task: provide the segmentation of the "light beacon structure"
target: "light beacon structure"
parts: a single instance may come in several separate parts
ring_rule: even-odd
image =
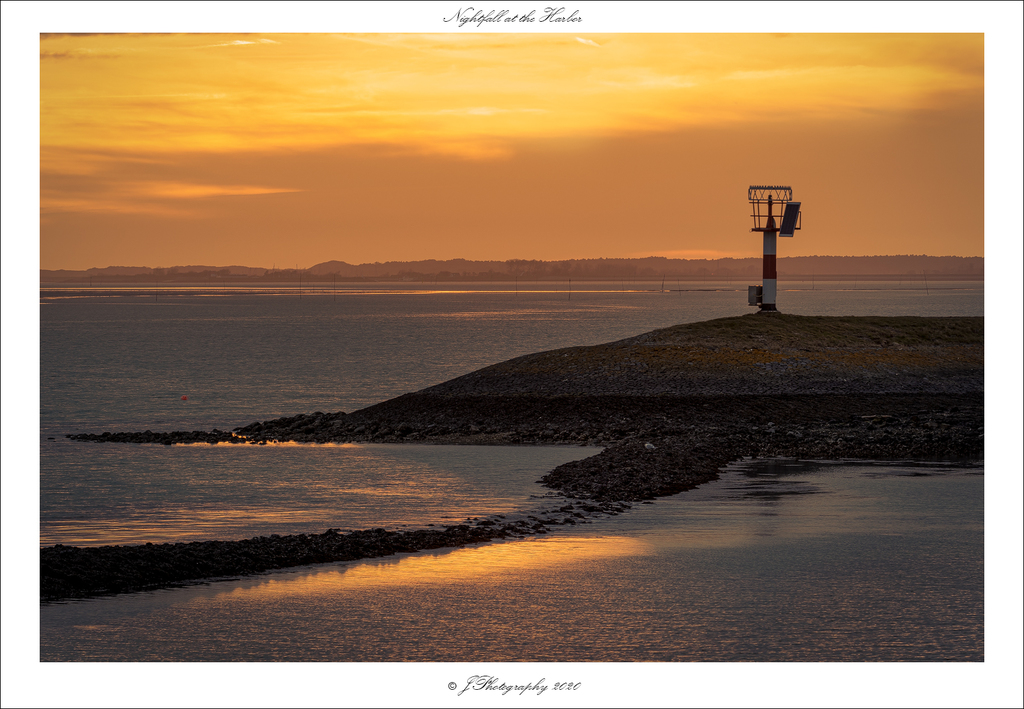
[[[758,185],[748,187],[748,199],[751,205],[751,215],[754,220],[754,227],[750,231],[763,233],[763,270],[761,286],[748,286],[748,305],[759,306],[759,313],[767,313],[778,312],[776,306],[777,284],[776,259],[777,250],[776,236],[793,237],[795,230],[799,230],[801,221],[800,202],[792,201],[792,188],[788,186],[768,186]],[[781,225],[776,222],[774,211],[777,205]]]

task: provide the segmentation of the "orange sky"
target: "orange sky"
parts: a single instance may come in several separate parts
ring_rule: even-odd
[[[804,230],[780,245],[780,255],[918,254],[975,256],[984,254],[983,34],[591,34],[212,34],[43,36],[40,41],[41,268],[191,264],[307,267],[330,259],[358,262],[431,258],[546,259],[661,255],[700,258],[761,255],[760,237],[749,232],[747,185],[788,184],[803,204]]]

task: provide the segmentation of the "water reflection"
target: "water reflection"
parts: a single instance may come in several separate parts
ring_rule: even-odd
[[[203,447],[94,444],[58,441],[41,467],[40,544],[91,545],[239,539],[268,534],[321,533],[329,528],[351,529],[418,527],[462,521],[468,515],[513,514],[536,506],[529,496],[546,491],[534,481],[557,465],[595,454],[600,449],[575,446],[426,446],[387,444],[250,446],[229,444]]]
[[[767,539],[802,540],[863,533],[866,528],[878,533],[894,529],[955,523],[982,532],[981,499],[957,499],[957,492],[973,477],[983,477],[980,464],[963,464],[811,461],[764,459],[740,461],[727,467],[718,480],[681,495],[659,500],[649,508],[641,504],[629,515],[602,522],[602,528],[625,534],[645,534],[655,545],[675,547],[740,547],[771,542]],[[919,497],[915,479],[935,477],[926,497]]]
[[[567,528],[556,536],[286,572],[195,587],[44,606],[41,610],[41,656],[42,660],[554,661],[881,661],[904,660],[977,661],[984,660],[983,480],[976,469],[917,468],[933,474],[914,477],[914,466],[872,466],[859,463],[810,467],[781,479],[814,483],[818,494],[783,495],[770,501],[744,494],[743,481],[756,485],[772,477],[763,470],[748,476],[738,466],[712,484],[581,527]],[[766,503],[775,514],[762,515]]]
[[[566,537],[536,538],[435,553],[420,553],[308,572],[294,578],[269,578],[253,586],[232,589],[223,593],[234,598],[265,602],[272,598],[300,595],[305,596],[408,586],[432,586],[453,584],[500,583],[525,573],[557,568],[563,570],[595,560],[632,556],[644,556],[651,553],[651,545],[641,540],[613,535],[609,537]]]

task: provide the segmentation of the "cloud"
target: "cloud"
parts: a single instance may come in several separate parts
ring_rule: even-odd
[[[500,108],[489,106],[480,106],[476,107],[455,109],[443,109],[432,112],[415,112],[415,115],[457,115],[488,116],[500,114],[529,113],[545,113],[545,109],[529,108]],[[397,115],[414,115],[414,112],[388,112]],[[375,112],[378,113],[383,115],[383,112]]]
[[[298,192],[303,190],[288,188],[281,188],[251,185],[217,185],[176,182],[159,182],[139,183],[138,188],[141,193],[164,198],[197,198],[204,197],[250,195]]]
[[[210,45],[204,45],[204,47],[218,47],[237,46],[261,44],[280,44],[280,42],[268,39],[263,38],[256,40],[234,40],[229,42]]]
[[[248,196],[303,192],[299,189],[237,184],[223,185],[168,181],[133,181],[129,183],[122,182],[100,183],[93,182],[88,190],[71,191],[44,187],[41,192],[41,211],[44,215],[62,212],[99,212],[129,214],[148,214],[164,216],[188,216],[193,213],[191,207],[182,201],[216,197]]]
[[[99,52],[88,50],[70,50],[66,51],[44,51],[40,52],[40,60],[54,59],[58,60],[65,59],[106,59],[117,58],[123,55],[118,53],[106,52]]]
[[[93,96],[92,99],[97,100],[120,99],[172,99],[177,98],[190,100],[218,100],[227,98],[229,94],[223,93],[211,94],[189,93],[168,93],[164,94],[150,93],[140,93],[138,94],[119,94],[101,95]]]
[[[606,78],[598,82],[602,86],[611,88],[637,91],[656,90],[688,89],[698,86],[697,82],[675,75],[666,75],[656,73],[646,68],[616,69],[606,72]]]
[[[752,252],[741,252],[718,250],[685,249],[683,250],[670,250],[637,252],[628,254],[628,257],[635,258],[662,257],[673,259],[710,260],[728,258],[747,258],[758,255]]]
[[[259,34],[72,37],[51,40],[42,47],[65,58],[80,50],[132,52],[133,62],[42,61],[40,124],[43,145],[141,151],[269,149],[323,145],[390,144],[412,153],[506,156],[513,141],[598,139],[630,133],[663,133],[705,126],[782,124],[796,120],[876,120],[949,106],[981,105],[983,78],[972,69],[984,59],[981,38],[931,34],[913,41],[885,35],[800,35],[784,40],[758,35],[602,35],[603,43],[571,35],[341,35],[313,33],[267,39]],[[210,40],[213,48],[235,48],[231,62],[213,62],[194,42]],[[569,39],[603,50],[595,54],[575,50]],[[287,52],[257,46],[287,43]],[[946,54],[962,60],[938,63]]]
[[[77,38],[86,37],[105,36],[110,33],[91,33],[87,32],[77,33],[44,33],[40,33],[40,40],[57,39],[67,37]]]

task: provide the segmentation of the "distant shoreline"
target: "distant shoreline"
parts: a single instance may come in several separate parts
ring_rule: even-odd
[[[680,284],[688,285],[710,283],[746,284],[760,281],[760,275],[690,275],[599,277],[542,276],[517,278],[508,273],[464,276],[435,276],[429,274],[403,277],[399,275],[359,276],[302,275],[301,284],[310,287],[329,287],[335,284],[379,284],[434,285],[460,283],[508,283],[524,287],[530,284],[564,284],[571,280],[574,284],[623,283],[651,289],[677,290]],[[188,272],[173,277],[144,275],[66,276],[40,275],[40,288],[121,286],[128,285],[148,286],[205,285],[212,283],[223,286],[250,287],[265,287],[279,285],[297,286],[301,282],[297,274],[274,274],[266,276],[223,275],[200,272]],[[816,283],[893,283],[919,286],[924,290],[928,284],[955,282],[984,283],[984,275],[967,273],[851,274],[845,273],[789,274],[779,269],[779,282],[802,285]]]
[[[758,280],[761,274],[762,258],[758,256],[738,258],[688,259],[651,256],[640,258],[595,258],[552,260],[511,259],[505,260],[434,259],[353,264],[335,260],[317,264],[308,268],[272,268],[241,266],[182,265],[169,267],[115,266],[77,270],[39,269],[40,283],[92,282],[99,283],[146,282],[169,283],[216,280],[222,282],[251,283],[307,280],[311,282],[357,282],[402,281],[427,283],[442,282],[537,282],[574,280],[578,282],[675,280],[691,282],[714,280]],[[984,256],[887,255],[883,256],[783,256],[776,261],[780,279],[834,281],[857,280],[984,280]]]

